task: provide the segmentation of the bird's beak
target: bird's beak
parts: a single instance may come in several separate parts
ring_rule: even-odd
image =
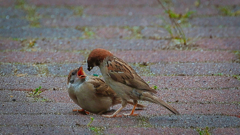
[[[87,75],[83,70],[83,69],[84,68],[80,67],[77,73],[78,77],[81,78],[81,79],[86,77]]]
[[[88,67],[88,71],[91,71],[93,67]]]

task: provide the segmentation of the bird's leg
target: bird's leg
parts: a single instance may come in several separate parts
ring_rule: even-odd
[[[126,108],[127,102],[127,101],[122,99],[122,106],[116,111],[111,115],[102,115],[103,117],[110,118],[116,117],[120,117],[123,115],[117,115],[125,106]]]
[[[135,109],[137,105],[137,100],[134,100],[134,106],[130,114],[122,114],[125,116],[137,116],[139,114],[134,113]]]
[[[117,115],[124,107],[123,106],[121,107],[111,115],[102,115],[103,117],[110,118],[117,117],[121,117],[121,115]]]
[[[76,112],[87,114],[91,114],[83,109],[74,109],[71,111]]]

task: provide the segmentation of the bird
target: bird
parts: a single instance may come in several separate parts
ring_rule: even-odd
[[[81,65],[81,67],[73,69],[69,73],[67,81],[68,87],[68,92],[69,96],[74,102],[75,103],[82,108],[78,110],[74,109],[73,111],[81,112],[87,114],[91,113],[100,114],[107,112],[110,108],[110,107],[115,105],[117,104],[121,104],[121,99],[101,78],[94,76],[89,76],[86,74]],[[143,108],[146,106],[137,103],[137,107]],[[128,101],[126,102],[133,105],[133,101]]]
[[[109,51],[104,49],[99,48],[95,48],[97,49],[92,50],[89,55],[87,59],[87,64],[88,68],[86,68],[90,71],[94,68],[92,67],[98,66],[105,81],[117,94],[122,100],[122,106],[116,111],[111,115],[103,115],[103,116],[108,118],[117,117],[119,112],[125,107],[126,107],[128,99],[129,100],[133,100],[134,104],[134,106],[132,110],[129,114],[122,114],[125,116],[134,116],[139,115],[134,113],[138,100],[148,101],[162,106],[169,110],[170,111],[174,114],[179,115],[180,113],[175,109],[171,106],[169,105],[158,97],[153,94],[157,94],[157,91],[153,89],[138,75],[134,69],[121,59],[115,56]]]

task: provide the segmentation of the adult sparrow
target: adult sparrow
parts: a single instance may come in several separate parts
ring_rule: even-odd
[[[93,50],[92,51],[89,55],[88,59],[87,60],[88,68],[89,72],[93,67],[98,66],[106,83],[113,89],[122,100],[122,106],[115,112],[111,115],[103,115],[106,117],[116,117],[119,112],[127,105],[127,100],[132,99],[135,105],[134,106],[130,114],[124,114],[125,116],[128,115],[136,115],[138,114],[134,114],[135,108],[138,102],[138,100],[142,100],[147,101],[158,104],[166,108],[170,111],[175,114],[179,114],[179,112],[175,109],[162,100],[153,94],[157,93],[157,91],[149,87],[149,86],[128,64],[121,59],[113,55],[110,51],[103,49],[98,48]]]
[[[67,82],[68,86],[68,92],[71,99],[78,105],[83,109],[79,110],[76,111],[81,112],[89,113],[88,112],[99,114],[101,114],[109,110],[110,107],[121,103],[121,98],[101,79],[97,77],[91,76],[87,76],[82,67],[81,67],[74,69],[69,73]],[[127,103],[134,105],[132,101],[127,101]],[[137,106],[142,108],[145,106],[138,104]],[[72,110],[75,111],[77,110]]]

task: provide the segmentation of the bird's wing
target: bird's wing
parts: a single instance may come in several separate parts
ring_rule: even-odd
[[[149,86],[129,65],[119,58],[112,56],[111,56],[107,58],[106,59],[107,74],[115,81],[119,82],[136,89],[150,92],[154,93],[158,93],[155,90],[150,88]]]
[[[97,77],[89,77],[91,78],[87,81],[90,83],[94,86],[95,90],[95,93],[100,96],[107,96],[112,97],[116,96],[116,94],[103,80]]]

